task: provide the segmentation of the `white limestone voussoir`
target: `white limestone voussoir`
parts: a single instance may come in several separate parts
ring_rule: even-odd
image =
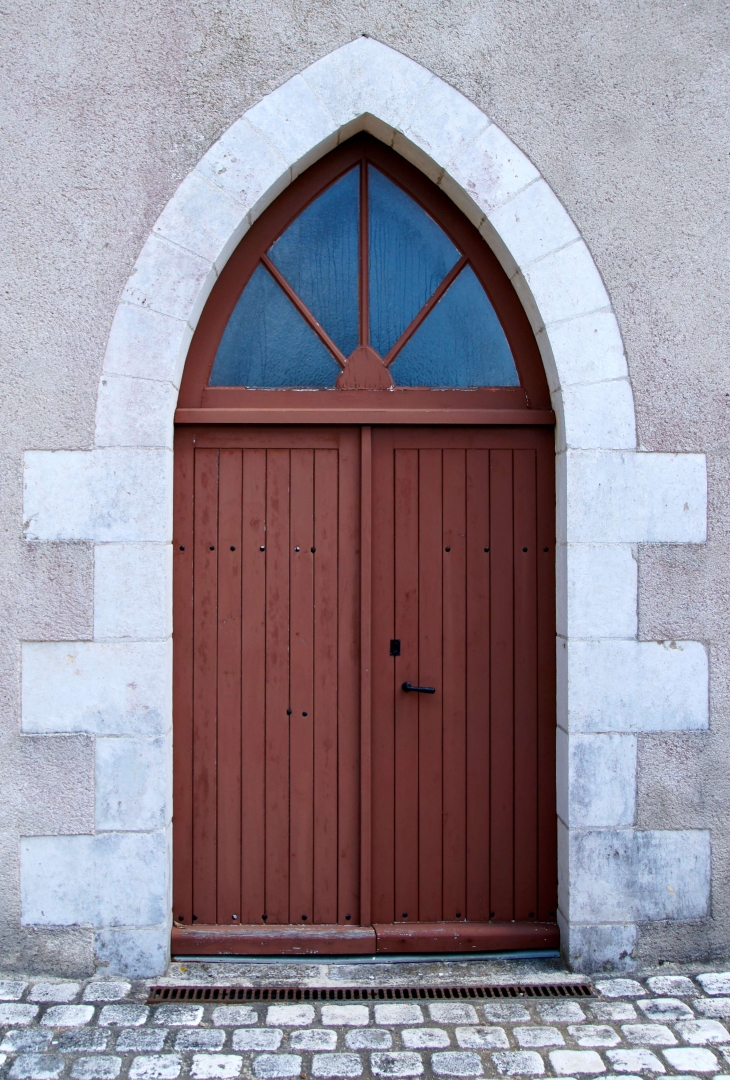
[[[172,526],[172,455],[169,450],[154,448],[103,448],[90,451],[27,451],[25,455],[24,488],[24,533],[27,540],[170,541]]]
[[[245,113],[247,121],[276,149],[291,168],[293,178],[337,145],[338,124],[308,83],[301,75],[297,75],[265,97]]]
[[[594,449],[634,449],[636,445],[636,435],[632,389],[628,378],[602,383],[581,384],[567,386],[554,393],[562,398],[561,407],[556,409],[558,419],[557,448]]]
[[[208,151],[198,164],[197,169],[201,174],[241,203],[251,221],[263,211],[291,182],[291,170],[284,157],[243,117],[232,125]]]
[[[637,562],[631,544],[575,544],[558,547],[556,563],[559,599],[557,625],[558,634],[571,640],[612,638],[623,639],[635,639],[637,634],[637,605],[638,577]]]
[[[124,302],[117,309],[112,325],[104,358],[102,378],[110,374],[146,379],[153,379],[179,386],[185,358],[193,332],[189,324],[184,320],[161,314],[137,305]]]
[[[134,925],[146,926],[165,923],[169,885],[168,831],[144,833],[104,833],[93,836],[88,835],[27,837],[21,839],[21,919],[23,925],[88,925],[96,927]]]
[[[110,738],[98,737],[95,741],[95,827],[97,831],[133,831],[140,832],[164,829],[170,822],[172,805],[171,738],[167,735],[148,739],[118,737]]]
[[[173,448],[173,422],[174,409],[177,399],[177,388],[170,382],[110,375],[104,375],[100,382],[97,400],[95,442],[96,447],[127,446],[143,446]]]
[[[480,219],[511,199],[539,178],[538,171],[525,155],[513,144],[497,125],[491,124],[452,159],[446,167],[439,185],[474,223],[478,224],[473,207],[477,208]]]
[[[636,543],[641,542],[698,543],[706,540],[707,485],[705,456],[701,454],[666,454],[662,453],[578,450],[570,450],[558,455],[558,531],[562,540],[579,543]]]
[[[394,129],[401,128],[403,117],[409,114],[420,95],[436,76],[406,56],[372,39],[361,37],[325,56],[303,71],[303,77],[340,127],[344,127],[361,115],[369,113]]]
[[[568,663],[564,681],[567,686],[567,721],[570,732],[623,732],[697,730],[706,729],[708,725],[708,657],[703,643],[689,641],[665,642],[607,640],[598,641],[571,641],[566,648],[558,648],[558,664]]]
[[[488,213],[489,221],[518,265],[524,267],[580,238],[578,230],[558,199],[544,180],[539,179],[524,189],[508,202]]]
[[[240,241],[248,228],[248,211],[242,202],[205,177],[197,168],[191,172],[182,182],[153,227],[153,233],[191,251],[209,263],[222,266]]]
[[[710,833],[703,830],[674,831],[670,830],[584,830],[571,829],[561,839],[567,847],[567,860],[571,868],[569,895],[561,897],[561,909],[572,923],[631,923],[652,920],[697,919],[708,915],[710,890]]]
[[[147,239],[123,292],[122,300],[195,324],[215,280],[216,274],[212,260],[202,258],[191,251],[158,235],[152,233]]]
[[[22,647],[22,731],[32,733],[85,732],[102,735],[135,735],[152,736],[165,734],[171,727],[171,644],[170,640],[158,642],[25,642]]]
[[[545,326],[602,309],[610,309],[610,302],[599,273],[587,247],[581,239],[571,243],[522,268],[522,273]]]
[[[564,389],[577,384],[606,383],[613,380],[628,379],[628,369],[620,333],[615,316],[611,311],[602,310],[552,325],[538,332],[538,343],[544,356],[548,352],[552,362],[545,365],[551,390]],[[615,417],[615,423],[626,423],[622,415]],[[633,397],[631,403],[631,423],[634,421]],[[545,347],[541,339],[549,343]],[[618,407],[614,400],[612,408]]]
[[[611,733],[591,734],[569,734],[558,728],[557,737],[557,813],[564,824],[571,828],[585,828],[626,827],[634,824],[636,804],[636,761],[637,741],[635,735]]]
[[[142,641],[168,638],[172,632],[172,546],[168,544],[136,543],[95,544],[94,555],[94,640],[99,641],[112,641],[117,640]]]
[[[425,88],[415,101],[412,108],[403,120],[401,131],[410,144],[418,150],[414,162],[437,183],[441,177],[444,167],[480,135],[491,123],[488,117],[472,102],[442,80],[434,78]],[[393,145],[396,150],[401,150],[398,131]]]

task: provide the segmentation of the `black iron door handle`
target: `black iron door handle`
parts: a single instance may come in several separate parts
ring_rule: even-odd
[[[413,692],[429,694],[435,694],[435,687],[415,686],[406,681],[401,685],[404,692]]]

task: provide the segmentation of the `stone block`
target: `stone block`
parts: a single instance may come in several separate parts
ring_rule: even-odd
[[[608,451],[570,450],[558,456],[558,524],[564,519],[566,532],[559,540],[575,543],[627,543],[650,542],[699,543],[706,540],[706,465],[704,455]]]
[[[71,1003],[78,995],[81,988],[80,983],[72,981],[44,982],[33,983],[27,997],[27,1001],[46,1003]]]
[[[638,981],[632,979],[618,978],[613,979],[599,980],[595,984],[597,990],[605,997],[610,999],[623,998],[638,998],[646,995],[648,993]]]
[[[546,326],[556,322],[588,314],[599,309],[610,309],[610,302],[599,273],[583,240],[577,240],[522,269],[524,278],[542,323]]]
[[[559,728],[557,732],[558,815],[567,826],[574,828],[619,827],[633,824],[635,815],[636,757],[636,737],[628,734],[567,734]]]
[[[280,1054],[261,1054],[254,1059],[253,1066],[254,1076],[259,1080],[279,1080],[279,1078],[300,1076],[302,1059],[300,1055]]]
[[[579,1023],[585,1020],[585,1015],[580,1005],[574,1001],[555,1001],[553,1002],[538,1002],[537,1007],[537,1014],[544,1023]]]
[[[670,1021],[690,1019],[694,1019],[694,1014],[687,1004],[675,998],[665,997],[666,998],[642,1000],[638,1002],[638,1006],[648,1019],[655,1021]]]
[[[633,956],[636,940],[636,926],[631,924],[597,925],[566,924],[559,910],[558,915],[564,952],[574,970],[586,972],[613,970],[632,970],[635,966]],[[561,829],[560,834],[562,847],[565,832]],[[567,869],[565,875],[565,885],[568,885]]]
[[[0,1004],[0,1026],[25,1026],[31,1024],[37,1015],[39,1010],[39,1006],[31,1004],[9,1003]]]
[[[563,1035],[557,1028],[547,1025],[536,1027],[528,1025],[514,1029],[514,1036],[520,1048],[538,1048],[564,1046],[565,1042]]]
[[[650,1051],[645,1049],[608,1050],[606,1055],[616,1073],[640,1074],[646,1072],[660,1074],[666,1073],[666,1068],[656,1055]]]
[[[317,1077],[335,1078],[340,1077],[359,1077],[363,1071],[363,1064],[359,1055],[352,1053],[314,1054],[312,1068],[312,1076]]]
[[[120,1057],[109,1055],[101,1055],[94,1057],[86,1057],[78,1058],[74,1063],[71,1070],[71,1077],[75,1080],[114,1080],[120,1074],[122,1062]]]
[[[168,912],[169,864],[167,835],[163,832],[150,834],[111,833],[97,836],[67,836],[21,838],[21,889],[22,923],[26,925],[90,925],[94,926],[129,925],[145,926],[164,923]]]
[[[155,1007],[153,1018],[155,1024],[171,1027],[196,1027],[201,1023],[204,1013],[203,1005],[176,1003],[174,1004],[162,1004]]]
[[[637,831],[629,830],[581,831],[573,830],[567,839],[570,872],[569,913],[561,902],[561,909],[573,923],[604,924],[669,919],[704,918],[709,908],[710,862],[710,836],[706,831]]]
[[[677,1039],[671,1030],[666,1025],[647,1023],[642,1024],[622,1024],[622,1031],[625,1039],[630,1043],[639,1044],[644,1043],[651,1046],[667,1046],[676,1045]]]
[[[503,1027],[470,1027],[457,1027],[455,1033],[459,1046],[465,1049],[509,1049],[509,1041]]]
[[[463,1024],[478,1023],[478,1017],[474,1006],[467,1003],[447,1002],[433,1003],[428,1006],[431,1019],[436,1022],[450,1024]]]
[[[211,1016],[214,1026],[230,1026],[249,1025],[256,1024],[258,1020],[258,1015],[256,1011],[253,1007],[245,1005],[223,1005],[213,1009]]]
[[[324,1004],[322,1008],[322,1024],[330,1026],[366,1026],[369,1022],[370,1017],[368,1007],[364,1005],[330,1005]]]
[[[604,384],[613,380],[627,380],[628,370],[622,340],[615,316],[611,311],[601,310],[552,325],[539,331],[537,337],[542,352],[546,359],[546,367],[550,389],[554,391],[576,385],[596,383]]]
[[[419,1024],[423,1023],[423,1014],[420,1006],[414,1003],[404,1003],[400,1004],[375,1004],[375,1023],[389,1026],[394,1025],[400,1025]]]
[[[129,1080],[175,1080],[179,1074],[182,1066],[182,1060],[179,1054],[142,1055],[134,1058],[129,1070]]]
[[[568,725],[571,732],[619,732],[701,730],[708,727],[708,659],[704,646],[697,642],[647,642],[605,640],[601,641],[573,641],[564,649],[558,649],[558,665],[567,664],[567,709]]]
[[[94,1007],[90,1005],[54,1005],[47,1009],[40,1021],[42,1026],[53,1027],[80,1027],[90,1022],[94,1014]]]
[[[95,979],[86,986],[83,995],[83,1002],[113,1002],[123,1000],[129,993],[132,985],[127,981],[122,981],[106,979]]]
[[[337,1044],[337,1035],[335,1031],[319,1029],[293,1030],[289,1040],[291,1049],[306,1051],[333,1051]]]
[[[386,1050],[392,1048],[392,1034],[386,1030],[369,1028],[371,1029],[359,1029],[348,1031],[345,1037],[345,1042],[348,1048],[354,1050]]]
[[[491,1054],[493,1064],[500,1075],[515,1076],[535,1076],[544,1075],[545,1069],[543,1059],[536,1051],[496,1051]]]
[[[99,1053],[106,1050],[109,1037],[109,1032],[93,1027],[67,1030],[60,1033],[56,1041],[58,1049],[67,1053],[90,1052]]]
[[[134,978],[147,978],[164,974],[167,970],[170,954],[169,904],[168,909],[168,918],[162,925],[140,926],[130,929],[108,927],[96,931],[94,937],[95,950],[98,962],[111,973],[124,974]]]
[[[619,1036],[613,1028],[607,1025],[586,1024],[582,1026],[568,1026],[568,1032],[578,1045],[585,1048],[614,1047],[620,1044],[621,1040]]]
[[[405,1051],[403,1052],[379,1053],[371,1053],[371,1071],[374,1076],[386,1078],[414,1077],[423,1075],[424,1065],[420,1054],[413,1051]]]
[[[283,1031],[279,1029],[242,1029],[233,1032],[232,1043],[234,1050],[243,1051],[274,1051],[278,1049],[283,1037]]]
[[[730,1021],[730,998],[714,998],[708,999],[700,998],[693,1002],[696,1010],[706,1017],[725,1019]]]
[[[698,975],[697,980],[704,991],[710,995],[721,995],[730,994],[730,972],[724,972],[722,973],[707,973]]]
[[[167,1032],[148,1028],[132,1028],[123,1030],[117,1038],[116,1049],[120,1052],[136,1052],[140,1051],[157,1052],[162,1050]]]
[[[627,378],[607,382],[567,386],[555,392],[555,408],[559,419],[557,439],[558,448],[610,450],[634,449],[636,445],[636,434],[632,388]]]
[[[431,1066],[434,1074],[438,1076],[457,1077],[474,1077],[483,1075],[482,1063],[478,1054],[471,1052],[450,1051],[431,1054]]]
[[[555,1050],[549,1054],[551,1064],[557,1076],[588,1075],[596,1075],[606,1071],[606,1067],[599,1054],[593,1051]]]
[[[403,1044],[406,1049],[434,1049],[448,1047],[450,1043],[449,1033],[444,1030],[437,1028],[425,1028],[404,1029],[401,1034]]]
[[[96,807],[95,822],[97,831],[151,831],[164,829],[171,819],[172,795],[171,748],[169,737],[160,737],[152,739],[97,738],[95,743],[96,765]]]
[[[101,542],[170,542],[172,527],[172,455],[169,450],[156,448],[103,448],[91,451],[29,451],[25,452],[24,495],[24,535],[27,540],[95,540]]]
[[[596,1002],[591,1007],[591,1013],[594,1018],[599,1020],[616,1021],[636,1020],[637,1016],[636,1010],[632,1004],[621,1002]]]
[[[8,979],[0,980],[0,1002],[19,1000],[24,991],[27,984],[25,981]]]
[[[303,72],[303,77],[333,117],[338,126],[344,126],[364,114],[371,114],[392,128],[400,127],[404,116],[408,114],[427,85],[434,80],[434,76],[408,57],[370,38],[358,38],[314,63]]]
[[[558,199],[544,180],[537,179],[502,206],[489,212],[489,220],[518,266],[523,268],[537,260],[571,243],[579,238],[578,230]]]
[[[22,731],[31,733],[86,732],[102,735],[135,735],[152,736],[169,732],[171,721],[171,642],[135,643],[57,642],[25,643],[22,648]]]
[[[523,1004],[515,1002],[489,1002],[481,1005],[481,1010],[486,1020],[501,1023],[520,1023],[529,1022],[531,1018],[528,1010]]]
[[[564,592],[566,602],[558,604],[558,633],[572,639],[595,638],[611,638],[628,639],[635,638],[637,633],[637,563],[630,545],[569,544],[560,546],[557,553],[558,593]]]
[[[315,1019],[315,1011],[313,1006],[308,1004],[299,1004],[295,1005],[270,1005],[267,1010],[266,1021],[267,1026],[296,1027],[307,1026],[313,1023]]]
[[[334,148],[337,141],[337,125],[332,115],[313,91],[307,80],[298,74],[272,92],[247,111],[245,119],[273,146],[292,169],[292,176],[297,175],[325,153]]]
[[[182,182],[153,227],[154,234],[191,251],[208,263],[222,266],[245,234],[247,226],[247,206],[195,168]]]
[[[201,1054],[194,1054],[190,1074],[196,1080],[233,1080],[234,1077],[238,1077],[241,1071],[242,1060],[241,1056],[230,1054]]]
[[[202,258],[183,247],[151,233],[142,249],[122,294],[122,301],[148,308],[161,314],[188,321],[194,326],[215,280],[216,273],[211,260]]]
[[[676,1024],[676,1029],[681,1038],[686,1042],[692,1045],[717,1045],[730,1043],[730,1034],[724,1025],[717,1020],[703,1019],[682,1021]]]
[[[482,218],[515,196],[538,178],[539,174],[532,163],[507,137],[497,125],[491,124],[465,147],[447,164],[440,182],[443,189],[477,226]]]
[[[678,1047],[662,1051],[664,1056],[671,1067],[680,1073],[690,1074],[700,1072],[717,1072],[719,1068],[717,1057],[710,1049],[696,1047],[684,1048]]]
[[[56,1080],[62,1073],[64,1066],[64,1059],[59,1054],[40,1054],[31,1053],[19,1055],[13,1064],[9,1074],[12,1080]]]
[[[655,995],[678,996],[696,996],[698,992],[696,987],[691,979],[685,976],[673,975],[668,976],[655,976],[647,979],[647,985],[650,991]]]
[[[97,399],[95,441],[96,447],[162,447],[172,450],[173,438],[173,419],[177,396],[177,389],[172,383],[105,374],[100,381]]]
[[[121,640],[164,640],[172,634],[172,548],[170,544],[128,543],[94,545],[94,636],[96,641]]]
[[[53,1035],[51,1031],[34,1028],[27,1028],[7,1031],[0,1045],[0,1052],[7,1052],[13,1054],[28,1052],[42,1052],[49,1048]]]
[[[223,1047],[226,1036],[225,1031],[219,1029],[199,1028],[191,1028],[178,1032],[175,1042],[175,1050],[180,1051],[189,1051],[194,1050],[217,1051]]]
[[[112,325],[103,362],[103,374],[108,375],[118,375],[133,378],[157,380],[179,386],[184,362],[193,331],[186,320],[164,315],[134,304],[123,303],[118,306]]]
[[[291,181],[291,171],[281,154],[255,130],[244,116],[232,125],[210,149],[198,164],[197,169],[202,176],[221,188],[230,196],[240,202],[251,220],[265,209]]]

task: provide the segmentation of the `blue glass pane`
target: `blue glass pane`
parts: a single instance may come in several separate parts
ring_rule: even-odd
[[[438,387],[519,386],[519,380],[512,354],[498,318],[486,294],[470,266],[466,266],[389,367],[396,385]]]
[[[259,265],[241,295],[227,325],[217,351],[210,379],[211,386],[243,386],[265,388],[295,387],[318,388],[333,387],[341,368],[264,267]]]
[[[349,356],[358,344],[358,246],[359,224],[359,169],[355,168],[319,196],[288,228],[269,250],[268,255],[345,356]]]
[[[443,231],[423,209],[401,189],[373,167],[369,165],[369,231],[370,345],[384,357],[458,259],[459,252]]]

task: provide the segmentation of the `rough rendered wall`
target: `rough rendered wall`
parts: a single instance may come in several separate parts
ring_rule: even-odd
[[[96,390],[106,338],[124,284],[152,224],[179,183],[219,134],[260,97],[321,56],[364,32],[410,55],[474,100],[532,159],[577,224],[602,272],[624,335],[636,400],[641,447],[651,451],[698,450],[709,454],[710,542],[700,547],[646,547],[639,552],[641,637],[706,640],[711,658],[712,717],[709,732],[640,736],[638,821],[641,828],[713,830],[713,916],[700,927],[654,924],[639,937],[639,956],[648,959],[728,954],[730,941],[730,786],[724,750],[730,739],[727,609],[730,518],[724,497],[729,471],[725,445],[730,379],[723,369],[730,329],[727,308],[727,165],[728,13],[723,0],[604,0],[441,0],[356,2],[219,0],[13,1],[2,9],[3,122],[0,167],[2,211],[0,331],[4,432],[0,494],[1,669],[2,871],[0,882],[0,966],[79,972],[94,967],[92,935],[83,930],[19,933],[19,837],[93,830],[93,739],[88,735],[19,736],[20,641],[81,640],[92,634],[92,558],[89,544],[31,545],[22,542],[22,451],[87,448],[92,442]]]

